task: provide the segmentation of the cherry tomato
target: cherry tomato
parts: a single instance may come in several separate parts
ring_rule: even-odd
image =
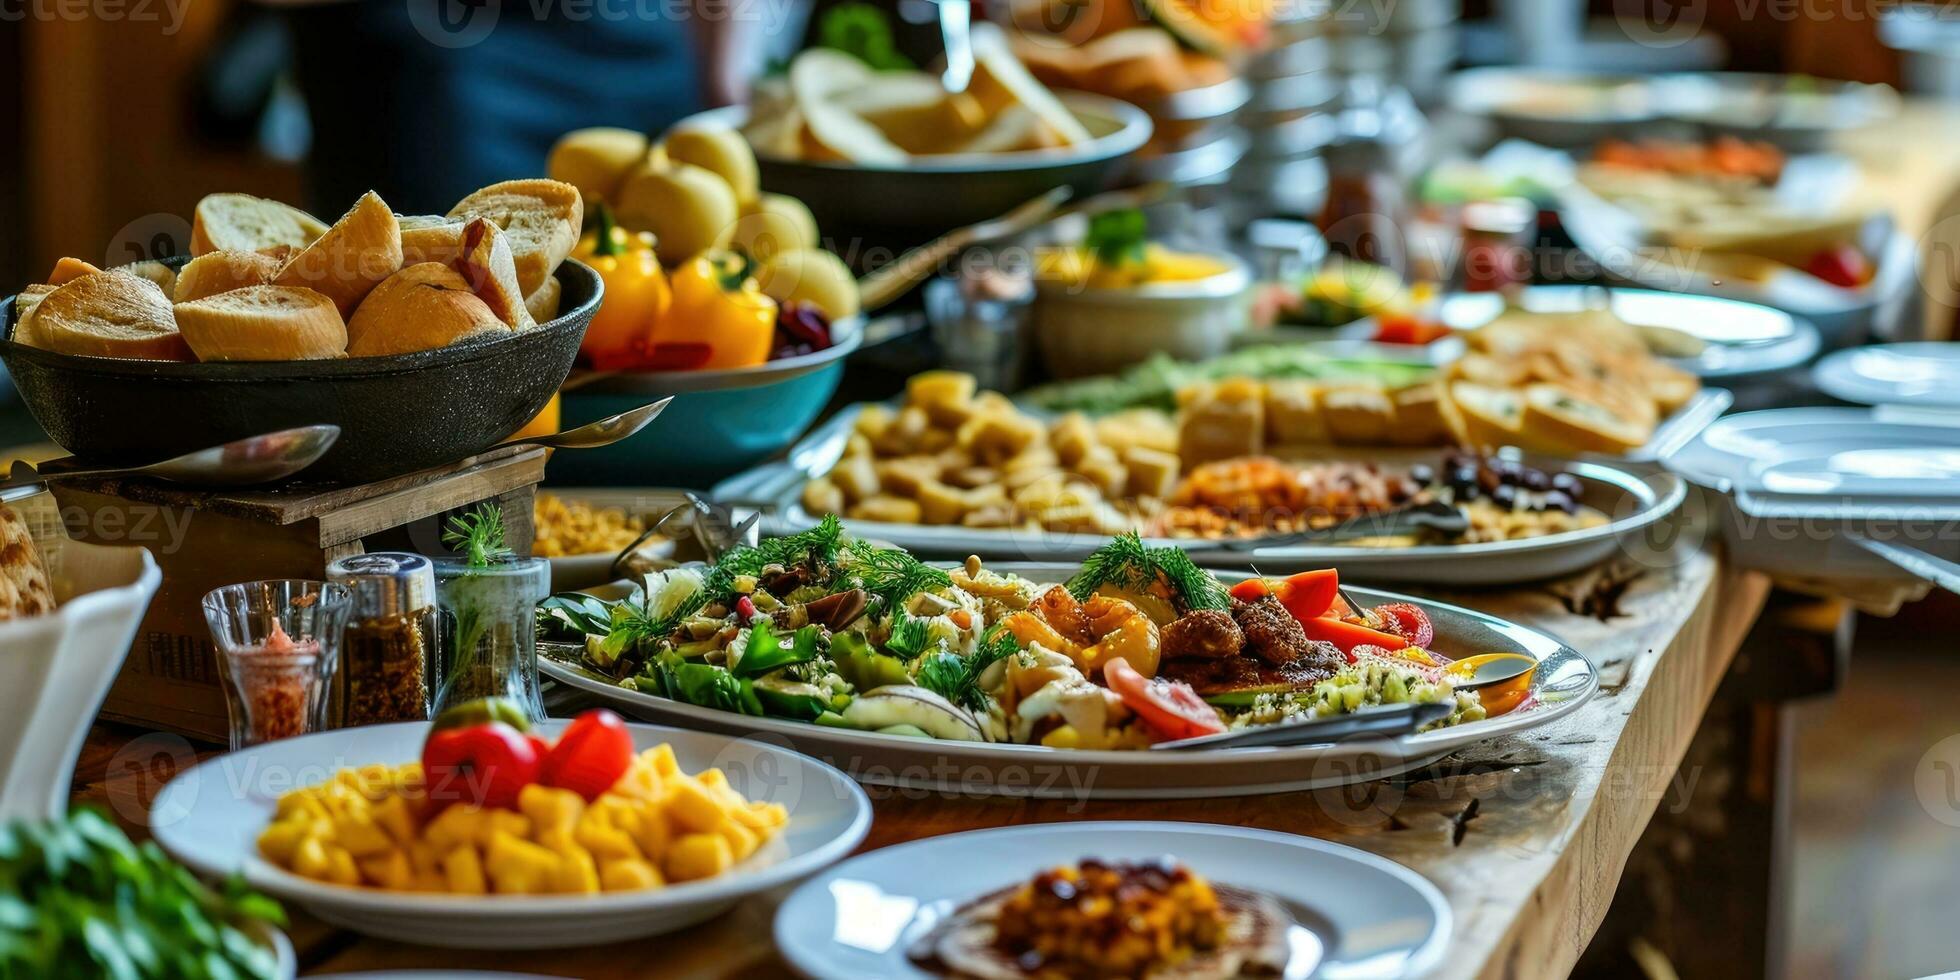
[[[609,790],[630,767],[634,751],[632,737],[620,716],[606,709],[593,709],[578,716],[567,728],[544,760],[538,780],[547,786],[572,790],[590,802]]]
[[[1830,284],[1843,288],[1854,289],[1863,286],[1871,277],[1870,262],[1856,247],[1847,244],[1821,251],[1811,256],[1804,266],[1804,270],[1811,275]]]
[[[523,733],[500,721],[432,731],[422,748],[421,761],[428,798],[433,807],[463,801],[487,807],[515,808],[520,790],[538,779],[541,759],[533,742]]]
[[[1298,573],[1280,581],[1275,590],[1276,597],[1296,619],[1304,620],[1325,615],[1339,597],[1338,573],[1333,569],[1321,569]]]
[[[1103,666],[1103,677],[1109,688],[1156,734],[1168,741],[1224,732],[1226,728],[1216,710],[1202,700],[1188,684],[1157,679],[1146,679],[1124,660],[1115,657]]]
[[[1412,603],[1389,603],[1374,607],[1374,611],[1380,619],[1385,631],[1401,636],[1410,646],[1426,648],[1434,641],[1435,635],[1433,625],[1424,611]]]

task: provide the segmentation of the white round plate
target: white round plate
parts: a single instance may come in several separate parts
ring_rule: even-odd
[[[1824,357],[1816,366],[1812,375],[1820,391],[1842,401],[1867,405],[1893,404],[1932,408],[1960,408],[1960,342],[1916,342],[1849,348]]]
[[[1432,648],[1453,659],[1479,652],[1517,651],[1541,661],[1532,678],[1533,700],[1499,717],[1390,738],[1371,736],[1322,745],[1170,751],[1069,750],[1033,745],[929,739],[822,726],[790,719],[750,716],[692,705],[625,688],[607,678],[540,653],[540,671],[552,680],[585,691],[622,713],[686,727],[765,739],[831,762],[864,783],[920,791],[976,795],[1074,799],[1167,799],[1249,795],[1307,790],[1373,780],[1423,766],[1455,750],[1492,737],[1541,726],[1578,708],[1598,690],[1598,670],[1583,656],[1550,634],[1455,606],[1376,590],[1349,586],[1348,591],[1364,603],[1411,602],[1426,610],[1438,634]],[[1063,582],[1077,567],[1010,563],[992,566],[1040,582]],[[1234,583],[1247,575],[1219,572],[1221,580]]]
[[[720,877],[655,889],[584,896],[461,896],[393,892],[333,885],[299,877],[266,861],[257,854],[256,839],[270,821],[281,793],[327,780],[339,768],[402,763],[417,759],[428,723],[406,723],[333,731],[279,741],[212,758],[172,779],[150,809],[153,836],[172,856],[206,877],[241,873],[252,886],[283,901],[299,905],[325,921],[368,935],[418,944],[477,949],[544,949],[606,943],[670,932],[711,918],[751,894],[798,881],[850,853],[867,833],[872,815],[868,798],[847,776],[828,765],[752,740],[636,724],[630,726],[638,749],[670,742],[684,771],[722,767],[732,785],[750,798],[782,803],[791,813],[788,827],[755,855]],[[554,733],[563,722],[544,726]]]
[[[942,918],[968,901],[1032,877],[1041,870],[1090,858],[1137,861],[1171,856],[1213,882],[1264,892],[1288,908],[1298,924],[1289,937],[1294,952],[1284,977],[1392,978],[1422,975],[1442,958],[1453,925],[1449,907],[1434,885],[1398,864],[1348,846],[1277,832],[1194,823],[1112,821],[1020,826],[935,837],[880,849],[854,858],[806,881],[777,909],[774,931],[779,951],[796,970],[822,980],[850,980],[871,976],[908,980],[931,977],[908,959],[908,948]]]

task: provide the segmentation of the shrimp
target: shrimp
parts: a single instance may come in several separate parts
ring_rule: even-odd
[[[1087,674],[1094,676],[1110,658],[1122,658],[1147,678],[1155,674],[1161,654],[1158,626],[1131,602],[1106,595],[1093,595],[1085,602],[1078,601],[1063,587],[1055,586],[1040,596],[1029,610],[1013,614],[1003,621],[1003,627],[1025,647],[1036,645],[1067,655]]]

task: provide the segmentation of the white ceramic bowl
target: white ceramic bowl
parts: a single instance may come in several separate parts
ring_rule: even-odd
[[[1227,352],[1233,337],[1247,329],[1252,279],[1250,268],[1233,256],[1218,256],[1230,262],[1230,269],[1204,279],[1154,283],[1128,288],[1088,288],[1055,281],[1039,282],[1033,312],[1036,341],[1049,372],[1059,379],[1112,373],[1162,351],[1180,360],[1200,360]]]
[[[63,541],[50,548],[51,574],[59,608],[49,615],[0,624],[0,820],[54,818],[66,813],[72,774],[86,731],[123,662],[140,621],[162,578],[148,551],[139,547],[111,547]]]

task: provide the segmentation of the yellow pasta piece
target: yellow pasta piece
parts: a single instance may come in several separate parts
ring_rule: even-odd
[[[732,852],[727,838],[715,833],[689,833],[676,838],[665,856],[664,865],[666,877],[673,881],[686,881],[712,877],[726,871],[733,863]]]
[[[444,882],[448,892],[460,894],[487,894],[489,889],[482,861],[475,847],[465,844],[450,851],[439,860]]]
[[[682,778],[671,781],[665,802],[668,814],[678,829],[703,833],[716,831],[728,818],[727,810],[715,794],[695,779]]]
[[[649,862],[635,858],[602,861],[600,865],[600,888],[606,892],[636,890],[658,887],[663,884],[658,871]]]

